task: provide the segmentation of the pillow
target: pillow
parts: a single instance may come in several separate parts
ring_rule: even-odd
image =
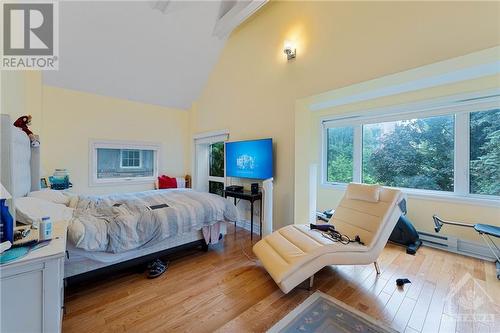
[[[50,217],[53,222],[64,220],[71,220],[73,213],[73,209],[69,208],[62,204],[58,204],[34,197],[23,197],[15,199],[14,203],[16,210],[16,220],[25,224],[38,224],[42,217]]]
[[[176,178],[172,178],[164,175],[160,177],[158,177],[158,188],[160,189],[164,189],[177,188],[177,182]]]
[[[350,200],[358,200],[371,202],[375,203],[379,201],[380,187],[379,185],[368,185],[364,184],[350,183],[347,188],[346,194],[346,198]]]
[[[70,197],[64,194],[60,191],[48,189],[43,189],[45,190],[34,191],[29,193],[27,197],[33,197],[48,201],[54,203],[59,204],[68,205],[70,200]]]

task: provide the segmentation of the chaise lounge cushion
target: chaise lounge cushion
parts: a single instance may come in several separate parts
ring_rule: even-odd
[[[253,247],[254,252],[276,282],[280,282],[307,262],[322,255],[332,251],[339,252],[363,252],[367,250],[367,247],[356,243],[351,243],[347,245],[332,241],[326,238],[319,232],[315,231],[311,231],[307,225],[291,225],[280,229],[264,238]]]
[[[308,225],[298,224],[286,226],[270,234],[254,245],[253,250],[271,276],[285,293],[326,265],[359,264],[366,264],[374,262],[384,247],[401,213],[398,204],[402,198],[402,193],[398,190],[380,187],[377,202],[355,199],[349,195],[351,190],[360,194],[365,187],[367,191],[372,191],[373,187],[361,184],[350,184],[344,197],[336,209],[333,218],[328,222],[334,225],[336,230],[354,240],[357,235],[364,244],[353,242],[346,245],[326,238],[316,230],[311,230]],[[361,194],[353,197],[362,198]]]

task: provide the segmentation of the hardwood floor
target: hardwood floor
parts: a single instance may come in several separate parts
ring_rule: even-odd
[[[494,264],[475,259],[424,247],[419,250],[416,256],[407,255],[402,247],[387,245],[379,260],[382,272],[377,278],[373,265],[326,267],[316,274],[314,287],[311,291],[297,288],[285,296],[254,257],[251,249],[250,234],[246,230],[230,228],[223,244],[217,246],[206,253],[196,249],[186,251],[171,258],[169,270],[163,276],[152,280],[146,279],[144,274],[136,271],[125,271],[112,276],[103,276],[101,280],[70,288],[66,292],[63,332],[261,332],[266,330],[318,289],[403,332],[500,332],[500,282],[496,278]],[[402,289],[396,287],[395,278],[406,277],[413,282]],[[481,315],[484,321],[470,321]],[[469,302],[475,300],[474,306]]]

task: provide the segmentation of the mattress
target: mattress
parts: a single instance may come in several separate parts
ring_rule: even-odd
[[[196,231],[180,234],[175,237],[164,240],[147,247],[143,247],[138,249],[120,253],[114,253],[94,251],[87,251],[75,247],[68,242],[67,249],[68,255],[65,260],[65,278],[77,275],[136,258],[192,242],[203,239],[202,231]],[[221,222],[221,233],[226,235],[226,224]]]

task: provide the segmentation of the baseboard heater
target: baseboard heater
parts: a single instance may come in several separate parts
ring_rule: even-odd
[[[470,241],[459,239],[455,237],[441,234],[436,234],[419,231],[418,232],[420,239],[423,243],[423,245],[444,250],[447,251],[489,261],[494,261],[496,260],[491,254],[487,246],[477,243]]]
[[[497,259],[492,256],[488,248],[484,245],[470,241],[459,239],[455,237],[446,235],[429,233],[421,231],[417,231],[422,242],[426,246],[435,248],[459,254],[493,262]],[[250,221],[246,220],[238,220],[236,224],[246,230],[250,231]],[[259,233],[259,224],[254,225],[254,233]]]

